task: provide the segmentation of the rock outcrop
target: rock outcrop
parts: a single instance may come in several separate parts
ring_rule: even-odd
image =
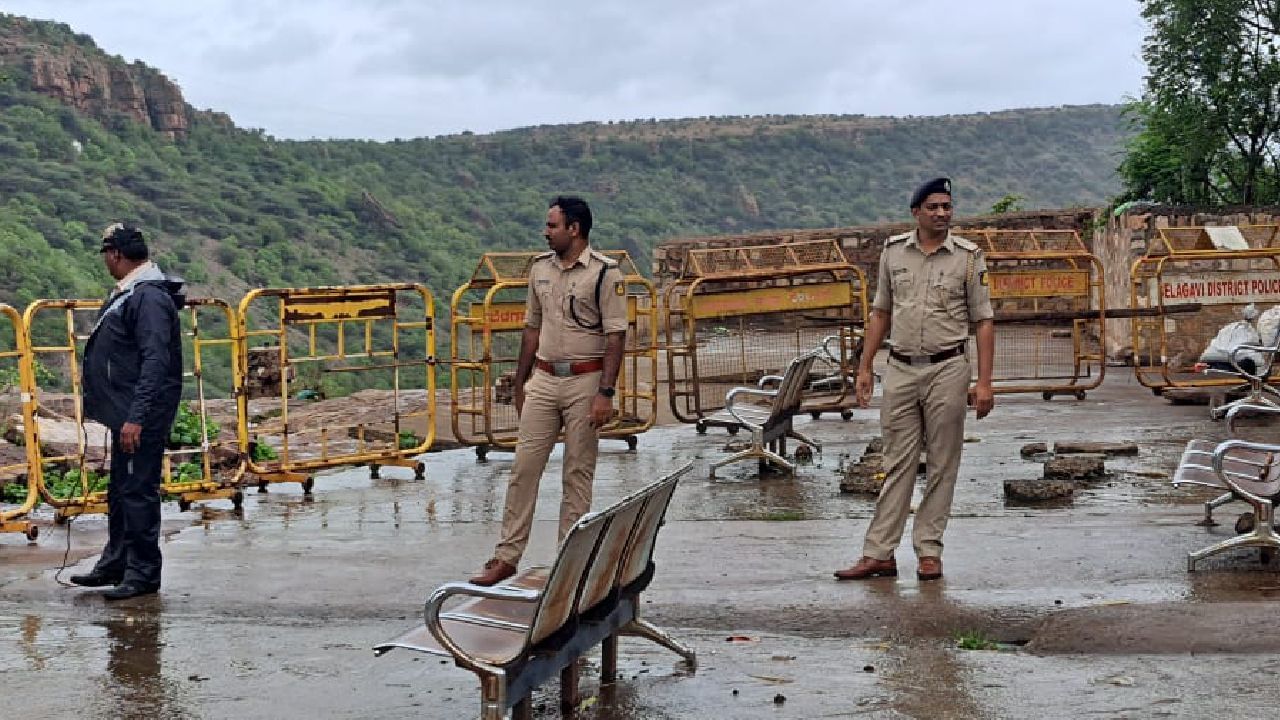
[[[172,139],[186,138],[194,111],[186,103],[178,86],[161,73],[139,62],[128,64],[118,57],[109,56],[95,45],[87,36],[76,34],[67,25],[0,14],[0,68],[6,75],[19,79],[30,90],[56,99],[94,118],[105,122],[121,115],[148,126]]]

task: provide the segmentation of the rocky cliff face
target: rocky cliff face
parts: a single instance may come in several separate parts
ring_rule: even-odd
[[[192,109],[186,104],[178,86],[162,74],[138,62],[127,64],[119,58],[109,56],[97,47],[87,36],[75,34],[65,25],[0,15],[0,66],[9,74],[24,81],[29,89],[55,98],[103,121],[116,114],[122,114],[174,139],[185,137],[191,122]]]

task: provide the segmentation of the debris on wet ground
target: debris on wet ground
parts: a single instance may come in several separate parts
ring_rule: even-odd
[[[1035,503],[1072,497],[1075,489],[1075,481],[1068,478],[1031,478],[1027,479],[1004,479],[1003,484],[1006,501]]]
[[[738,644],[753,643],[758,642],[759,639],[754,637],[743,635],[731,635],[726,638],[726,642]]]
[[[1040,455],[1045,455],[1049,452],[1047,443],[1042,442],[1024,444],[1020,449],[1020,455],[1025,458],[1028,458]]]
[[[1047,480],[1059,480],[1083,482],[1104,477],[1106,473],[1105,464],[1105,455],[1099,454],[1074,454],[1070,455],[1057,455],[1044,462],[1043,478]]]
[[[841,493],[855,494],[878,495],[884,484],[886,476],[883,467],[883,439],[877,436],[867,446],[862,455],[856,462],[846,463],[848,456],[841,457],[837,472],[841,476],[840,489]]]
[[[1053,448],[1054,455],[1085,454],[1101,454],[1107,456],[1135,456],[1139,454],[1139,446],[1133,441],[1111,442],[1069,441],[1055,441]]]
[[[751,674],[748,677],[773,685],[790,684],[794,682],[793,679],[774,676]]]

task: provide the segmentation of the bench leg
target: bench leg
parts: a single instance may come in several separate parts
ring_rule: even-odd
[[[765,450],[761,456],[763,461],[771,463],[779,467],[785,472],[791,474],[795,472],[796,466],[779,454]]]
[[[1194,571],[1196,563],[1200,560],[1212,555],[1236,548],[1245,547],[1255,547],[1280,549],[1280,536],[1272,526],[1274,514],[1273,508],[1267,502],[1255,508],[1257,517],[1254,530],[1249,533],[1232,537],[1208,547],[1188,554],[1188,571]]]
[[[1204,519],[1197,524],[1202,526],[1211,527],[1217,524],[1213,519],[1212,514],[1213,510],[1229,503],[1236,499],[1232,493],[1228,492],[1205,503],[1204,508],[1205,514]]]
[[[576,659],[561,671],[561,682],[560,701],[561,709],[567,712],[576,709],[581,701],[579,690],[579,677],[578,664]]]
[[[532,720],[533,716],[532,709],[532,700],[531,695],[525,697],[512,708],[512,720]]]
[[[617,668],[618,636],[614,634],[605,638],[602,645],[601,684],[608,684],[616,682]]]
[[[794,430],[789,431],[790,436],[798,440],[815,448],[821,453],[822,446],[821,443],[810,438]]]
[[[713,462],[710,467],[710,477],[714,478],[716,469],[746,459],[754,457],[761,457],[764,449],[753,447],[738,452],[726,458]]]
[[[506,702],[507,698],[506,677],[502,674],[484,675],[480,676],[482,698],[481,713],[481,720],[504,720],[507,715],[507,709]],[[527,696],[521,703],[525,704],[530,701]]]
[[[694,651],[668,635],[661,629],[640,618],[631,620],[621,631],[622,634],[644,638],[670,650],[683,658],[691,669],[696,667],[696,655]]]

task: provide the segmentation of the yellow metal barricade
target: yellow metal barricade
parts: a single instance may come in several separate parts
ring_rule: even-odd
[[[38,444],[27,439],[34,424],[34,404],[31,391],[34,384],[28,343],[21,316],[14,308],[4,304],[0,304],[0,369],[0,374],[4,379],[6,398],[15,398],[20,405],[21,431],[8,424],[18,407],[5,407],[4,430],[8,438],[20,451],[0,457],[0,484],[4,490],[4,500],[0,508],[0,532],[7,533],[13,532],[22,533],[30,540],[35,540],[38,534],[38,527],[25,518],[39,501],[39,475],[32,472],[32,467],[38,467]]]
[[[106,486],[109,478],[110,438],[107,429],[84,418],[80,360],[101,303],[97,300],[37,300],[27,307],[22,322],[30,342],[32,364],[44,368],[48,377],[33,379],[33,418],[46,418],[52,431],[41,436],[38,422],[31,422],[28,437],[34,449],[33,471],[43,500],[55,508],[55,521],[62,522],[69,516],[106,512]],[[234,314],[225,300],[192,298],[179,313],[183,346],[183,399],[179,417],[169,437],[163,465],[161,492],[177,500],[184,511],[195,501],[230,498],[237,508],[243,498],[239,488],[245,467],[236,434],[211,419],[212,403],[220,402],[225,420],[235,422],[233,394],[238,376]],[[190,437],[183,438],[182,428],[188,427]],[[211,373],[217,383],[206,380]]]
[[[1280,303],[1280,225],[1161,228],[1146,252],[1131,268],[1131,307],[1154,310],[1150,316],[1132,318],[1135,374],[1139,382],[1159,395],[1167,388],[1203,388],[1239,385],[1242,380],[1227,373],[1205,373],[1194,366],[1220,329],[1243,318],[1242,308],[1252,303],[1262,312]],[[1280,379],[1280,368],[1272,367],[1271,380]]]
[[[184,400],[170,437],[170,446],[165,455],[162,492],[175,497],[184,512],[195,501],[230,499],[237,510],[244,500],[241,487],[246,470],[246,457],[240,448],[235,390],[241,385],[242,371],[237,333],[239,329],[235,310],[227,301],[211,298],[187,299],[186,307],[180,312],[184,342]]]
[[[508,252],[484,254],[471,280],[454,291],[451,306],[451,412],[454,435],[460,443],[474,447],[482,460],[490,449],[513,450],[516,442],[518,420],[514,405],[514,377],[525,319],[529,264],[540,252]],[[657,395],[656,292],[652,283],[641,275],[627,252],[609,250],[602,253],[618,262],[624,277],[627,301],[628,328],[623,362],[616,384],[616,400],[620,412],[602,429],[600,437],[622,439],[634,450],[638,434],[650,429],[656,420]]]
[[[811,382],[804,409],[817,419],[823,412],[838,412],[847,420],[855,403],[853,383],[867,309],[865,274],[847,259],[836,239],[754,246],[689,250],[680,278],[664,290],[663,316],[670,405],[677,420],[696,424],[700,433],[706,430],[709,415],[724,406],[726,392],[735,386],[755,384],[762,376],[780,373],[795,356],[821,347],[827,366],[823,376]]]
[[[1039,392],[1046,401],[1061,393],[1083,400],[1088,391],[1100,386],[1105,373],[1103,338],[1106,313],[1103,267],[1074,230],[976,230],[965,230],[961,234],[984,249],[987,268],[986,280],[997,321],[993,376],[995,393]]]
[[[346,465],[369,465],[375,478],[380,466],[411,467],[419,479],[425,475],[425,465],[415,458],[433,446],[436,430],[434,299],[426,287],[417,283],[253,290],[242,299],[237,313],[241,329],[241,365],[245,373],[238,404],[241,447],[262,491],[272,482],[299,482],[308,494],[313,486],[312,471]],[[323,413],[307,413],[308,399],[333,399],[341,396],[347,400],[325,403],[333,407]]]

